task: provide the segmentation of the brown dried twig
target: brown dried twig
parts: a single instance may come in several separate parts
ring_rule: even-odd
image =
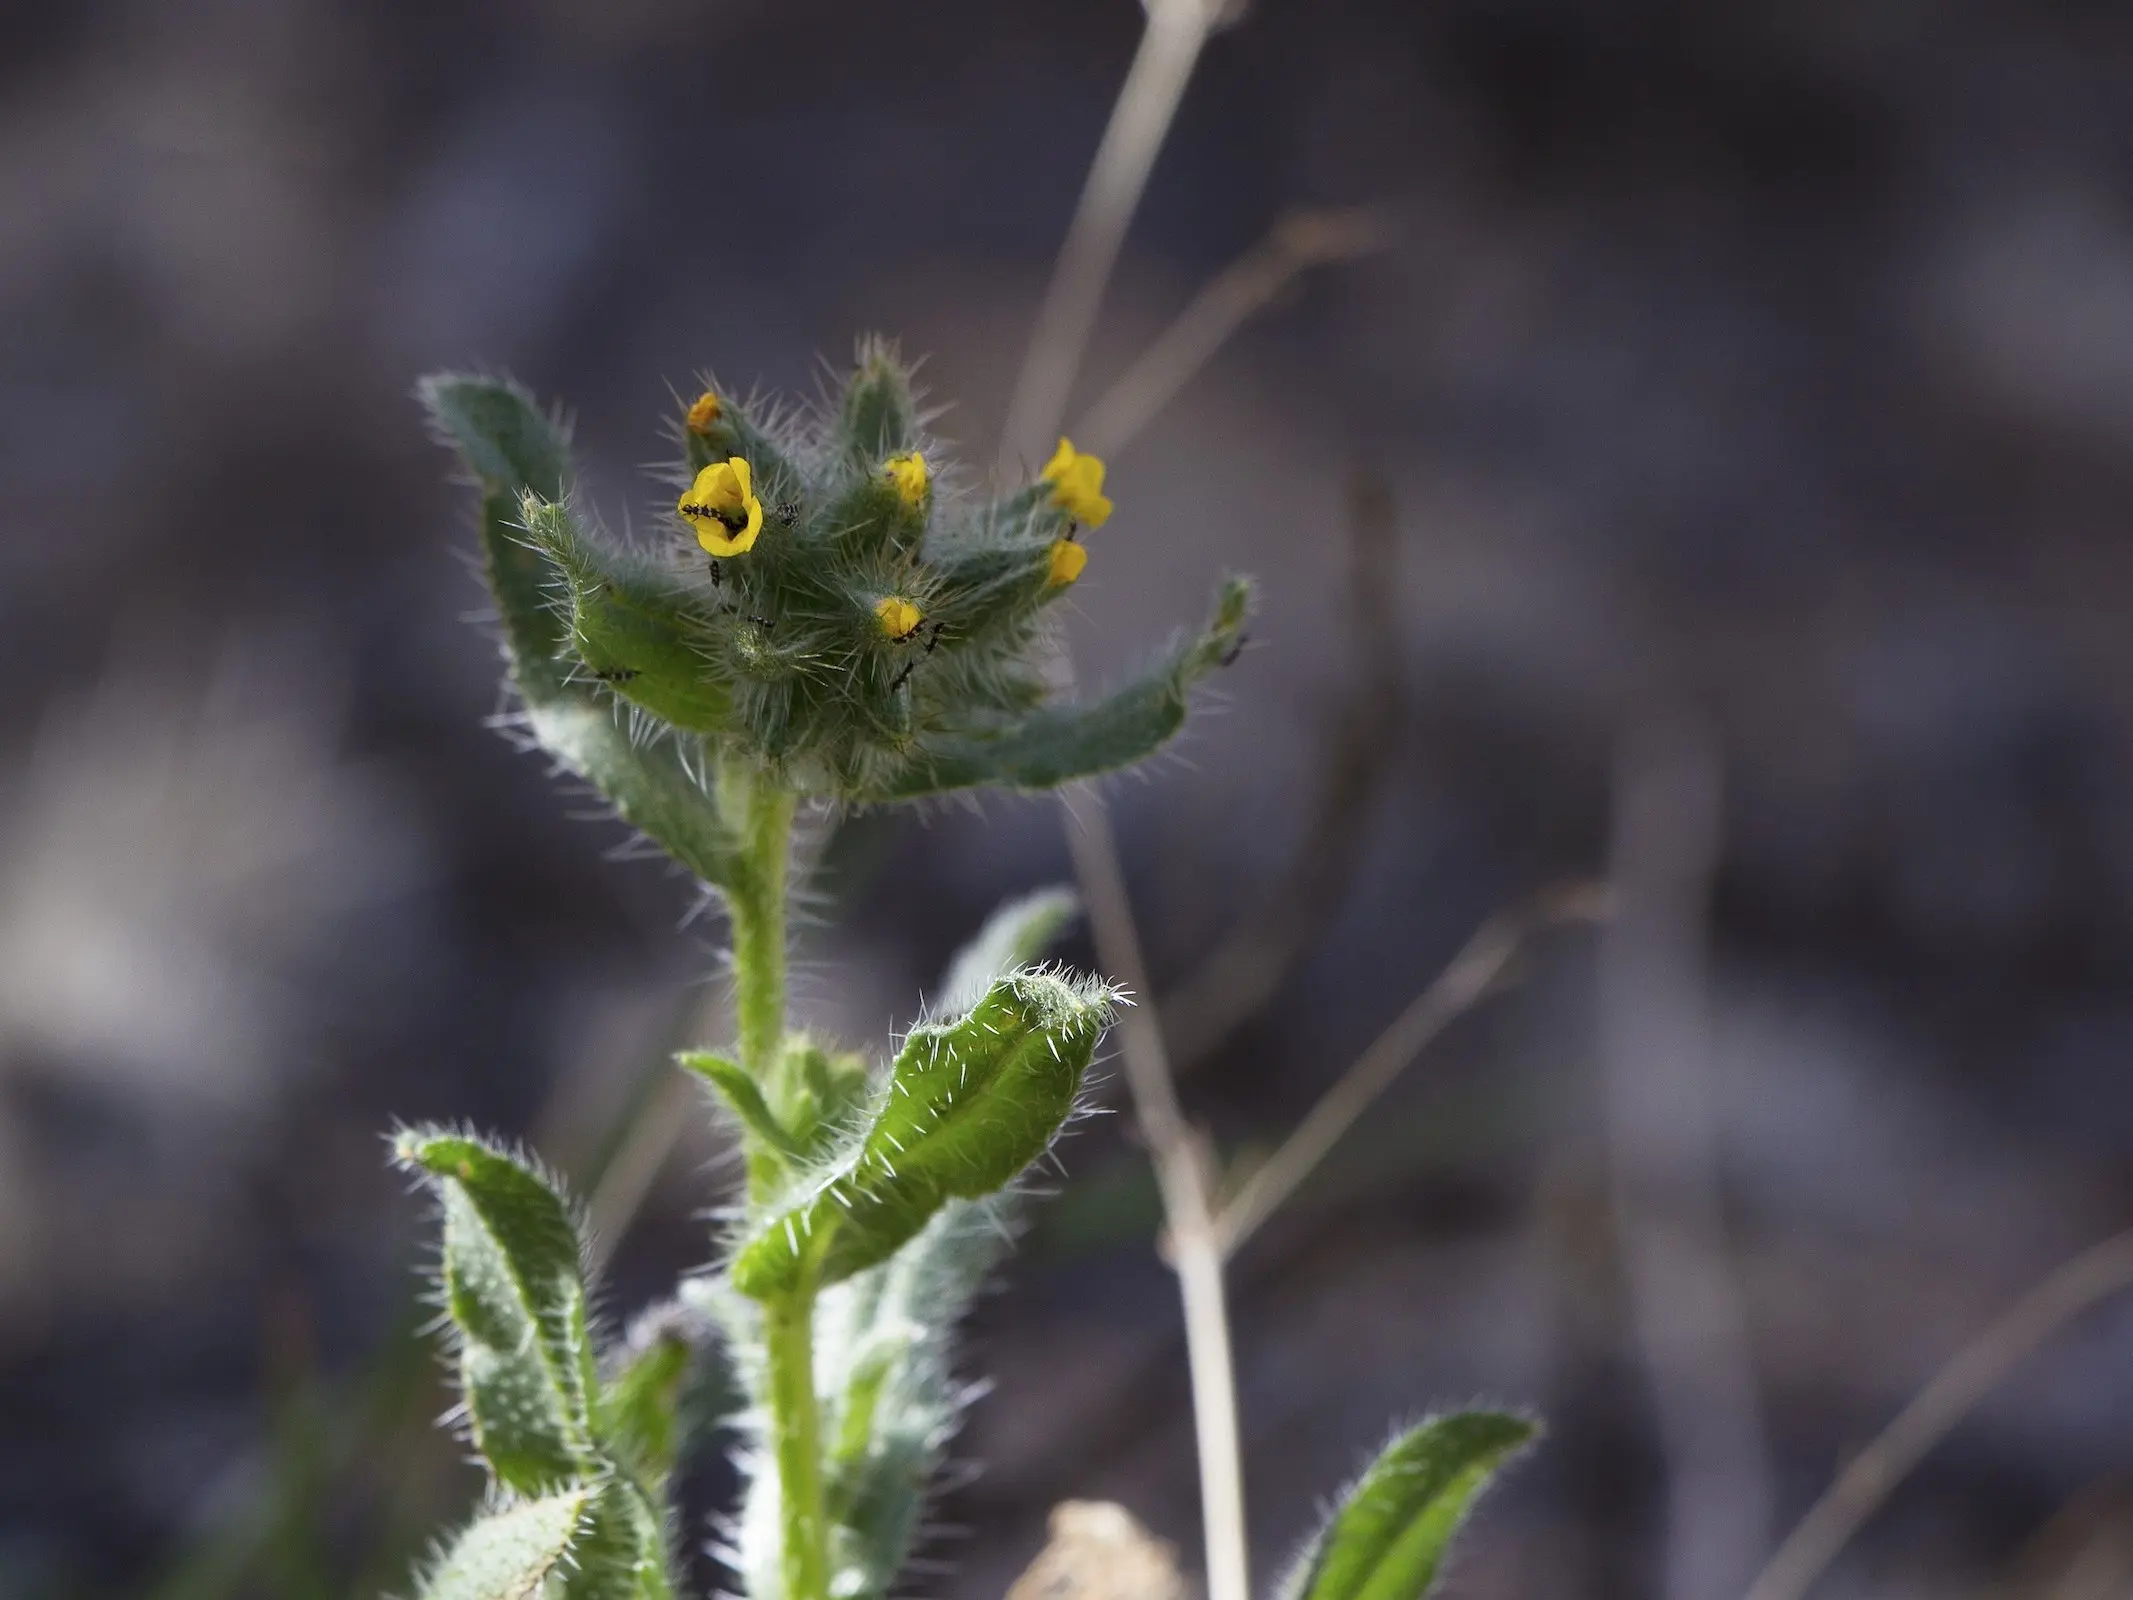
[[[1232,1255],[1310,1175],[1359,1117],[1387,1090],[1416,1055],[1458,1017],[1500,987],[1515,954],[1535,931],[1570,922],[1599,920],[1607,911],[1605,886],[1582,881],[1549,889],[1516,909],[1500,913],[1486,921],[1435,980],[1418,995],[1337,1080],[1274,1153],[1257,1167],[1215,1215],[1214,1224],[1222,1255]]]
[[[2088,1309],[2133,1286],[2133,1229],[2090,1248],[2054,1271],[1955,1355],[1881,1433],[1851,1461],[1780,1546],[1747,1594],[1747,1600],[1798,1600],[1849,1539],[1928,1452],[2044,1342]]]
[[[1272,303],[1310,268],[1351,260],[1384,247],[1390,234],[1382,211],[1371,206],[1293,211],[1279,218],[1267,237],[1209,282],[1146,350],[1086,412],[1074,430],[1086,449],[1111,456],[1136,437],[1247,321]]]

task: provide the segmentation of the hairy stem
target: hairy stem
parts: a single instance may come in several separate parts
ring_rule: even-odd
[[[796,796],[762,774],[734,766],[721,773],[720,802],[743,839],[744,869],[727,887],[740,1064],[782,1112],[794,1086],[776,1081],[785,1029],[787,972],[787,891]],[[783,1600],[827,1600],[827,1543],[823,1496],[819,1408],[815,1390],[811,1285],[764,1306],[769,1417],[779,1493]],[[751,1162],[751,1188],[759,1181]]]
[[[813,1290],[808,1288],[764,1306],[772,1437],[777,1468],[782,1529],[781,1561],[783,1600],[825,1600],[827,1592],[826,1529],[824,1514],[819,1415],[814,1379],[812,1327]]]
[[[732,958],[740,1063],[758,1082],[769,1088],[785,1029],[787,941],[787,887],[790,844],[797,797],[767,780],[754,778],[738,798],[747,864],[743,880],[729,888],[727,897],[733,942]]]

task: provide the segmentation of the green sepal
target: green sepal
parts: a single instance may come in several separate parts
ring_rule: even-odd
[[[570,473],[567,430],[515,382],[472,374],[436,373],[420,380],[416,392],[440,441],[455,449],[478,483],[482,497],[480,532],[485,575],[498,607],[513,682],[530,704],[562,690],[567,671],[558,657],[564,642],[565,626],[550,602],[551,567],[540,552],[529,546],[519,526],[522,496],[530,492],[549,502],[562,499]]]
[[[683,427],[684,458],[688,477],[692,480],[704,467],[737,456],[747,461],[752,469],[753,488],[770,518],[778,504],[802,493],[804,480],[771,434],[745,402],[722,396],[721,413],[702,434]]]
[[[766,1222],[736,1256],[731,1273],[737,1290],[759,1300],[833,1283],[887,1259],[954,1197],[977,1198],[998,1192],[1047,1149],[1069,1112],[1117,997],[1107,986],[1028,971],[997,981],[970,1014],[953,1022],[920,1025],[906,1037],[861,1142],[809,1199]]]
[[[600,1483],[587,1510],[584,1525],[571,1547],[567,1564],[549,1585],[553,1600],[672,1600],[673,1590],[668,1571],[667,1542],[663,1518],[636,1484],[617,1474]]]
[[[1538,1434],[1535,1422],[1513,1414],[1476,1411],[1430,1419],[1395,1438],[1348,1491],[1283,1588],[1283,1600],[1422,1600],[1430,1591],[1447,1548],[1479,1492],[1502,1465]]]
[[[581,534],[565,506],[527,495],[521,519],[527,537],[552,561],[564,582],[568,607],[570,644],[585,673],[631,703],[674,725],[700,734],[730,731],[735,716],[731,688],[718,674],[709,647],[724,619],[696,586],[671,569],[605,547]]]
[[[1192,687],[1235,656],[1250,609],[1252,588],[1244,579],[1226,580],[1207,630],[1176,645],[1153,670],[1088,704],[1044,708],[991,737],[944,741],[926,748],[868,798],[897,801],[984,784],[1039,791],[1118,769],[1150,755],[1182,729]]]
[[[823,515],[821,529],[831,548],[848,561],[887,556],[894,560],[917,548],[925,536],[927,508],[908,506],[885,470],[862,468],[862,473],[833,500]],[[909,585],[898,583],[892,586],[903,589]]]
[[[861,340],[853,370],[846,383],[837,424],[837,436],[848,460],[864,469],[880,462],[883,458],[910,450],[916,441],[916,409],[907,369],[892,343],[874,336]]]
[[[1056,886],[1038,890],[997,907],[978,933],[955,954],[945,975],[942,992],[932,1009],[938,1016],[957,1017],[979,1002],[997,979],[1041,959],[1080,912],[1080,902],[1073,890]]]
[[[411,1130],[395,1140],[400,1164],[422,1174],[439,1194],[444,1216],[442,1275],[448,1313],[457,1336],[459,1377],[472,1436],[498,1483],[529,1495],[585,1480],[601,1470],[591,1436],[589,1405],[596,1383],[579,1233],[563,1200],[542,1176],[504,1153],[470,1137]]]
[[[582,1488],[485,1509],[457,1538],[422,1586],[419,1600],[534,1600],[546,1579],[564,1563],[586,1519],[594,1495],[591,1488]]]

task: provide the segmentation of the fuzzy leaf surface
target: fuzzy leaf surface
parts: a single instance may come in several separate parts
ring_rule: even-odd
[[[714,1089],[742,1127],[783,1157],[798,1159],[806,1154],[802,1145],[777,1117],[753,1078],[735,1062],[711,1052],[695,1050],[678,1051],[675,1060]]]
[[[721,887],[731,886],[746,869],[746,856],[733,829],[722,819],[702,765],[707,757],[701,746],[681,736],[641,744],[633,740],[611,707],[594,702],[590,696],[571,695],[543,704],[527,703],[527,719],[539,743],[597,790],[612,804],[618,817],[656,842],[704,882]]]
[[[498,605],[513,680],[529,704],[562,690],[566,671],[557,657],[565,636],[562,621],[548,601],[552,569],[539,551],[529,546],[519,526],[522,496],[530,492],[547,501],[560,500],[569,475],[568,434],[520,386],[507,380],[470,374],[440,373],[423,378],[416,391],[440,440],[452,446],[476,479],[482,496],[480,533],[485,574]]]
[[[423,379],[417,391],[441,439],[453,446],[479,483],[482,495],[480,531],[485,574],[499,609],[510,672],[536,741],[611,802],[623,821],[652,838],[707,884],[729,885],[742,857],[734,837],[722,820],[704,775],[707,757],[700,743],[684,735],[644,742],[634,740],[612,705],[587,684],[574,682],[567,658],[570,626],[554,601],[563,587],[563,575],[523,525],[526,495],[547,503],[561,500],[569,475],[567,433],[519,386],[506,380],[448,372]]]
[[[1447,1548],[1475,1498],[1499,1467],[1537,1434],[1534,1422],[1512,1414],[1476,1411],[1430,1419],[1393,1440],[1349,1490],[1287,1589],[1296,1600],[1421,1600],[1429,1593]]]
[[[1152,670],[1089,703],[1042,708],[996,736],[949,739],[922,746],[911,761],[886,781],[873,799],[902,799],[984,785],[1039,791],[1119,769],[1152,754],[1180,731],[1186,719],[1191,689],[1230,658],[1241,641],[1251,602],[1250,585],[1241,579],[1229,579],[1220,594],[1214,618],[1205,631],[1176,645]]]
[[[447,1307],[459,1339],[459,1374],[474,1439],[500,1484],[527,1494],[584,1481],[599,1472],[590,1431],[589,1404],[595,1383],[578,1233],[564,1202],[540,1176],[509,1156],[469,1137],[410,1132],[397,1143],[402,1163],[426,1175],[439,1194],[444,1214],[443,1277]]]
[[[583,537],[566,506],[528,495],[521,510],[524,533],[554,565],[568,599],[569,644],[585,672],[625,699],[669,723],[694,732],[724,732],[732,727],[734,706],[731,690],[714,672],[706,643],[718,620],[717,610],[676,570]]]
[[[421,1600],[530,1600],[568,1555],[592,1499],[592,1490],[583,1489],[524,1501],[484,1513],[458,1537],[421,1592]]]
[[[663,1518],[635,1484],[619,1476],[606,1479],[593,1494],[583,1527],[571,1546],[568,1563],[549,1584],[555,1600],[672,1600]]]
[[[860,1144],[806,1201],[768,1220],[734,1260],[733,1281],[742,1292],[760,1300],[789,1293],[808,1281],[827,1286],[886,1260],[953,1198],[974,1199],[1000,1191],[1047,1149],[1068,1114],[1116,999],[1109,988],[1030,971],[999,980],[963,1019],[914,1028],[908,1035]]]
[[[696,1355],[681,1327],[671,1321],[650,1326],[601,1386],[594,1410],[595,1431],[600,1441],[615,1458],[640,1474],[650,1489],[661,1490],[674,1465],[679,1441],[677,1417],[681,1396]]]

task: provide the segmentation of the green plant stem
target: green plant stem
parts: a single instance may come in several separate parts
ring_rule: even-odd
[[[740,1065],[779,1102],[784,1085],[772,1085],[785,1029],[787,941],[787,880],[796,795],[766,780],[753,779],[742,802],[746,869],[741,881],[728,887]]]
[[[815,1390],[812,1331],[813,1289],[807,1286],[764,1307],[773,1444],[778,1474],[782,1543],[783,1600],[827,1600],[827,1568],[819,1412]]]
[[[796,795],[756,772],[731,769],[721,775],[721,803],[742,833],[744,868],[726,888],[731,931],[739,1062],[782,1115],[798,1086],[779,1081],[785,1025],[787,974],[787,890]],[[812,1316],[815,1294],[811,1282],[764,1306],[768,1404],[779,1491],[783,1600],[827,1600],[827,1549],[819,1407],[815,1388]],[[751,1163],[751,1188],[758,1183]]]

